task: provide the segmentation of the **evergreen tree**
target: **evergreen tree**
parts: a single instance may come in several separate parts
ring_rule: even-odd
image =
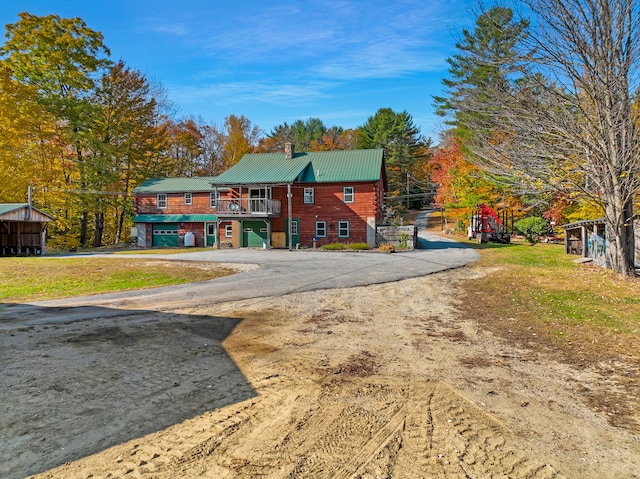
[[[424,151],[425,141],[420,134],[420,129],[414,124],[412,116],[406,111],[398,113],[389,108],[381,108],[372,116],[368,118],[367,122],[358,129],[358,147],[366,149],[373,148],[383,148],[385,152],[385,158],[387,169],[389,191],[393,194],[398,195],[404,193],[409,193],[408,180],[409,171],[421,158]]]

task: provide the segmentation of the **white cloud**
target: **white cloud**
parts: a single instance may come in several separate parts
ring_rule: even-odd
[[[172,22],[153,18],[145,19],[141,27],[143,30],[161,34],[167,34],[173,36],[184,36],[188,34],[189,30],[185,24],[177,22]]]
[[[169,87],[173,98],[182,104],[198,102],[214,102],[219,105],[235,105],[240,104],[263,103],[276,105],[285,104],[289,106],[300,106],[327,96],[327,90],[331,85],[319,82],[315,83],[293,83],[285,84],[265,82],[229,82],[227,83],[213,83],[206,86],[188,86],[174,85]]]
[[[230,70],[251,64],[258,70],[265,68],[286,69],[300,77],[342,80],[358,78],[392,78],[415,72],[426,72],[442,70],[446,67],[443,51],[452,44],[448,26],[460,17],[460,5],[451,6],[451,2],[432,2],[428,4],[414,0],[389,2],[372,0],[365,2],[334,0],[319,0],[301,7],[297,4],[269,4],[244,12],[243,17],[225,18],[209,29],[199,28],[200,36],[191,39],[196,49],[216,63],[224,63]]]

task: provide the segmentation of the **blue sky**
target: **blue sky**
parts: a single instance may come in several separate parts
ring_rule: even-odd
[[[456,32],[474,23],[469,8],[474,0],[316,0],[312,1],[250,0],[225,1],[211,0],[0,0],[0,21],[4,24],[18,22],[18,12],[26,11],[36,15],[55,14],[65,18],[81,17],[92,30],[100,31],[114,61],[121,60],[162,85],[179,109],[178,116],[200,117],[207,123],[221,126],[230,114],[243,115],[267,133],[278,124],[318,116],[327,126],[358,127],[381,107],[408,111],[424,134],[436,140],[443,123],[434,114],[432,95],[442,93],[441,80],[448,75],[446,58],[455,53]]]

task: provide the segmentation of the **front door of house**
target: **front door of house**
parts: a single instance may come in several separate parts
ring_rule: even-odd
[[[291,236],[292,240],[291,245],[294,249],[300,242],[300,219],[294,218],[291,222],[291,229],[288,228],[289,223],[288,219],[285,221],[286,247],[289,248],[289,231],[291,231]]]
[[[206,223],[205,225],[206,239],[206,246],[208,247],[212,247],[215,243],[215,228],[216,224],[214,223]]]

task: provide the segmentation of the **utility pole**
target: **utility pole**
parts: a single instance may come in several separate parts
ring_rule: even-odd
[[[407,203],[406,208],[407,206],[407,210],[409,210],[410,200],[409,196],[410,192],[410,176],[409,171],[407,171],[406,176],[406,189],[407,199]]]

